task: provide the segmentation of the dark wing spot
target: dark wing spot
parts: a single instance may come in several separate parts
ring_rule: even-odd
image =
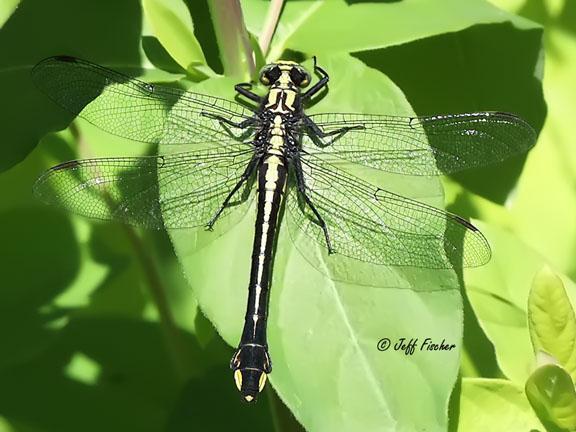
[[[75,168],[79,166],[80,166],[80,162],[77,160],[71,160],[52,167],[49,171],[57,171],[70,168]]]

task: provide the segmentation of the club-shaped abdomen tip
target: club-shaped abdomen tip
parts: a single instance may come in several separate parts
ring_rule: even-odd
[[[257,369],[245,368],[247,369],[236,369],[234,372],[234,378],[236,385],[242,396],[247,402],[255,402],[260,392],[264,389],[267,378],[267,373]]]
[[[256,401],[259,394],[264,389],[268,375],[272,370],[270,358],[265,345],[254,343],[243,343],[238,348],[231,359],[230,366],[233,371],[234,379],[237,387],[245,401],[252,403]]]

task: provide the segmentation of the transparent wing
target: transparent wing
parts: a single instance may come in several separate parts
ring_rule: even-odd
[[[333,248],[336,253],[368,263],[441,269],[463,266],[470,267],[482,265],[489,261],[491,253],[486,239],[473,225],[458,216],[384,190],[364,181],[313,155],[307,155],[302,162],[307,194],[326,224]],[[287,202],[291,222],[289,226],[295,227],[321,246],[326,247],[325,237],[316,217],[305,204],[294,186]],[[310,252],[303,250],[305,256]]]
[[[307,130],[303,136],[303,148],[305,152],[321,155],[335,163],[339,161],[347,161],[390,172],[411,175],[438,175],[498,163],[514,155],[525,152],[536,143],[536,134],[531,126],[513,114],[497,112],[480,112],[463,114],[420,117],[402,117],[375,115],[333,113],[313,115],[309,117],[322,131],[329,133],[345,127],[362,126],[360,128],[320,139],[316,139],[311,131]]]
[[[153,228],[185,228],[205,225],[221,206],[228,194],[236,184],[254,153],[241,146],[225,148],[211,149],[194,152],[145,157],[89,159],[66,162],[50,169],[39,178],[34,187],[35,194],[45,202],[63,207],[70,211],[92,218],[119,221],[132,225]],[[225,210],[223,216],[246,202],[249,189],[242,189]]]
[[[60,56],[46,59],[37,64],[32,71],[32,77],[37,86],[62,107],[72,113],[80,116],[109,133],[136,141],[151,143],[176,144],[195,144],[219,138],[230,139],[233,134],[222,126],[218,120],[205,116],[206,113],[222,117],[230,121],[237,123],[252,117],[253,113],[235,102],[179,89],[150,84],[83,60],[71,57]]]

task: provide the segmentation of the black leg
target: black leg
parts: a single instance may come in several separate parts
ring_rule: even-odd
[[[201,111],[201,115],[205,117],[213,119],[225,124],[238,128],[244,129],[253,124],[256,123],[256,118],[254,117],[249,118],[240,122],[234,122],[222,116],[214,114],[210,112],[205,111]]]
[[[256,94],[251,91],[252,85],[251,83],[240,83],[235,85],[235,89],[238,93],[255,102],[260,103],[262,102],[262,97]]]
[[[327,85],[329,80],[329,76],[325,70],[317,65],[316,61],[316,57],[314,55],[314,72],[321,77],[320,81],[319,81],[302,95],[302,100],[305,101],[309,99]]]
[[[244,172],[241,176],[239,181],[227,196],[218,210],[206,225],[206,230],[212,230],[213,227],[216,221],[221,214],[229,203],[233,196],[240,188],[250,177],[254,171],[261,157],[255,154],[250,161],[247,166]]]
[[[317,218],[318,223],[323,231],[329,255],[330,254],[334,253],[331,243],[326,223],[325,222],[311,201],[306,192],[304,176],[303,177],[301,163],[298,157],[293,158],[293,159],[296,176],[298,191],[304,197],[305,202]]]
[[[312,133],[320,138],[324,138],[332,136],[336,137],[327,143],[313,141],[317,144],[323,147],[329,145],[333,144],[339,138],[344,135],[351,130],[362,130],[366,128],[362,125],[358,125],[343,127],[329,132],[325,132],[314,122],[308,117],[304,114],[304,121],[309,128],[312,132]]]

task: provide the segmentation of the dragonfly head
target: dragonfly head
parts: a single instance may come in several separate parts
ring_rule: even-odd
[[[311,81],[311,76],[307,70],[297,63],[290,61],[277,61],[263,67],[260,73],[260,82],[267,86],[271,86],[278,82],[283,83],[292,83],[298,87],[303,88],[309,85]]]
[[[270,359],[268,353],[265,347],[260,345],[245,345],[238,348],[231,361],[230,365],[233,370],[235,383],[243,398],[248,402],[255,402],[259,394],[264,388],[267,378],[267,374],[271,372]]]

